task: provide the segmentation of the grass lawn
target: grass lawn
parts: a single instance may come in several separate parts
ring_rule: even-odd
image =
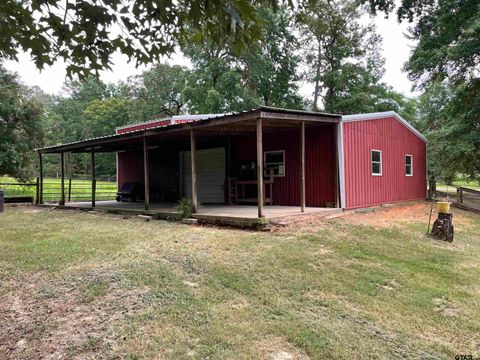
[[[386,359],[399,358],[422,359],[452,359],[455,354],[480,355],[480,216],[455,210],[455,242],[451,244],[433,240],[424,235],[428,213],[428,203],[394,207],[367,214],[356,214],[327,221],[310,216],[303,222],[269,232],[258,232],[185,225],[160,221],[144,222],[138,219],[81,212],[9,206],[0,218],[0,358],[13,359],[63,358],[70,359],[325,359]]]
[[[18,183],[18,181],[10,177],[0,177],[0,187],[4,192],[6,196],[36,196],[36,187],[32,186],[8,185],[1,185],[4,184]],[[87,201],[91,199],[91,180],[85,180],[73,179],[72,182],[70,197],[72,201]],[[44,178],[44,202],[59,201],[61,196],[61,179],[53,178]],[[114,200],[117,190],[117,186],[116,182],[101,181],[97,180],[96,187],[96,198],[99,200]],[[67,178],[65,179],[65,193],[68,200],[69,183]],[[31,183],[36,182],[33,179]]]

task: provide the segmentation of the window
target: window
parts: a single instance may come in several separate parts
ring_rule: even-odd
[[[276,151],[266,151],[264,154],[264,176],[270,176],[270,171],[273,170],[273,176],[278,177],[285,176],[285,150],[278,150]]]
[[[371,150],[371,167],[372,175],[375,176],[381,176],[382,174],[382,151],[378,150]]]
[[[405,175],[408,176],[413,176],[413,157],[412,155],[406,154],[405,157]]]

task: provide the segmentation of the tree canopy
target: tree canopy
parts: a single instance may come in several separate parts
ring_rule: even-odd
[[[186,38],[200,40],[206,38],[214,42],[221,42],[227,37],[235,49],[239,50],[259,35],[259,23],[255,9],[259,7],[276,7],[276,0],[243,1],[239,0],[212,0],[208,1],[192,0],[173,1],[169,0],[110,0],[106,1],[84,0],[69,1],[59,0],[37,0],[31,1],[3,0],[0,4],[0,59],[16,59],[19,49],[29,52],[38,68],[53,64],[57,59],[63,59],[67,64],[67,72],[69,76],[77,74],[83,77],[101,70],[110,68],[112,56],[117,51],[126,55],[137,64],[148,64],[159,60],[161,56],[171,54],[177,45],[183,45]]]
[[[43,115],[43,109],[41,104],[30,91],[19,83],[16,75],[9,72],[0,64],[0,174],[5,174],[22,179],[29,179],[34,173],[33,161],[35,159],[33,150],[41,144],[42,128],[41,123]]]

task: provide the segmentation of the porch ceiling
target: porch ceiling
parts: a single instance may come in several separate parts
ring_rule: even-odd
[[[159,140],[164,139],[178,140],[183,139],[189,139],[190,130],[195,130],[196,136],[221,136],[251,134],[256,132],[256,120],[261,118],[265,132],[296,128],[300,128],[300,123],[304,122],[306,126],[316,126],[331,123],[339,123],[341,115],[313,112],[263,107],[254,110],[180,124],[170,125],[96,138],[39,149],[37,151],[42,154],[67,152],[82,153],[91,152],[93,147],[94,152],[114,152],[138,148],[143,146],[143,138]]]

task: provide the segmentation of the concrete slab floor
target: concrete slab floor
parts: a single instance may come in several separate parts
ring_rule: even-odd
[[[198,215],[211,216],[253,219],[257,218],[258,214],[257,206],[253,205],[233,205],[211,204],[199,205],[198,211]],[[266,205],[264,209],[265,218],[270,219],[297,215],[314,214],[341,212],[342,209],[314,207],[307,207],[304,213],[301,212],[299,206],[290,206]],[[139,202],[96,201],[96,209],[125,211],[137,211],[140,213],[144,212],[144,204]],[[178,208],[178,204],[173,202],[167,202],[163,203],[151,203],[149,213],[162,213],[179,214]],[[91,202],[68,202],[65,206],[71,208],[91,208]]]

